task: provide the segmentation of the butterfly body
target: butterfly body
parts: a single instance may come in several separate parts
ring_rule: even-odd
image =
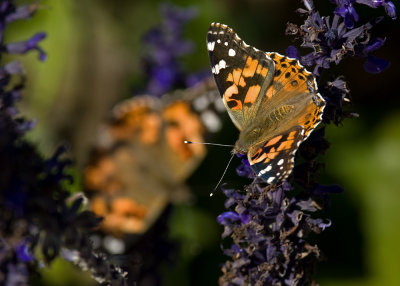
[[[276,53],[263,52],[244,43],[232,29],[222,24],[212,23],[207,35],[207,44],[212,70],[224,104],[233,123],[239,129],[240,134],[232,152],[246,154],[255,173],[269,183],[275,183],[284,179],[289,175],[294,165],[294,156],[300,143],[304,141],[321,120],[325,102],[321,95],[317,91],[315,79],[297,60],[286,57]]]

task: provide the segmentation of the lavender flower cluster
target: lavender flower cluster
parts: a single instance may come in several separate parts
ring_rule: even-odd
[[[145,70],[149,77],[149,81],[147,85],[146,92],[151,95],[160,96],[178,87],[184,87],[186,84],[186,76],[183,68],[180,62],[180,58],[193,52],[194,46],[192,42],[183,38],[183,32],[185,25],[197,15],[197,11],[193,8],[183,9],[169,4],[165,4],[160,6],[162,22],[160,26],[153,28],[145,34],[143,39],[146,46],[146,53],[143,59]],[[188,78],[190,84],[192,79]]]
[[[88,231],[99,224],[99,218],[89,211],[81,211],[82,198],[71,198],[71,194],[65,189],[65,183],[71,182],[72,178],[66,174],[65,169],[70,164],[70,160],[61,158],[66,148],[60,147],[52,157],[46,160],[42,157],[34,146],[23,137],[25,133],[34,127],[34,121],[30,121],[19,115],[18,110],[15,105],[21,98],[21,92],[24,87],[25,77],[21,64],[17,61],[4,63],[4,54],[24,54],[33,50],[38,51],[40,61],[46,60],[46,53],[39,47],[39,42],[46,37],[46,33],[37,33],[28,40],[15,43],[4,43],[4,33],[8,24],[17,20],[30,18],[37,11],[38,3],[17,6],[13,0],[2,0],[0,6],[0,165],[0,284],[9,286],[18,285],[28,285],[30,277],[36,273],[38,268],[48,264],[56,257],[62,253],[68,258],[83,268],[90,270],[95,279],[105,285],[126,285],[125,275],[121,269],[110,264],[104,255],[98,254],[93,251],[91,242],[88,238]]]
[[[296,192],[292,192],[293,186],[286,181],[276,185],[268,185],[260,179],[256,177],[245,157],[241,157],[242,163],[236,170],[239,176],[252,178],[253,182],[242,191],[222,188],[227,198],[225,205],[228,211],[221,214],[217,220],[224,228],[223,238],[230,238],[231,245],[222,247],[225,254],[230,258],[222,267],[222,275],[219,280],[219,285],[305,285],[316,284],[312,277],[316,265],[321,255],[318,245],[311,245],[307,240],[308,233],[319,233],[331,224],[329,220],[323,220],[314,216],[329,205],[329,194],[342,192],[340,185],[324,186],[317,183],[316,178],[321,165],[316,159],[321,154],[330,146],[324,137],[324,126],[311,134],[307,141],[301,145],[298,153],[304,159],[302,163],[295,166],[292,178],[301,189]],[[303,65],[314,68],[313,74],[316,76],[320,92],[327,102],[322,121],[326,124],[332,122],[339,125],[345,117],[356,116],[343,108],[344,101],[348,101],[349,91],[343,77],[338,77],[333,81],[322,82],[320,76],[322,72],[329,69],[332,63],[338,64],[346,57],[366,57],[364,67],[368,72],[375,73],[381,72],[390,65],[387,61],[375,57],[370,54],[382,46],[386,40],[379,38],[371,38],[371,30],[382,18],[373,19],[357,27],[359,19],[354,4],[363,4],[373,8],[384,7],[388,16],[394,19],[396,15],[395,7],[391,1],[361,0],[330,0],[336,5],[333,17],[321,15],[315,8],[312,0],[303,0],[305,8],[296,10],[306,18],[304,24],[300,26],[289,23],[286,30],[287,34],[302,40],[301,47],[313,50],[304,56],[300,56],[299,50],[292,46],[287,49],[288,56],[299,59]]]

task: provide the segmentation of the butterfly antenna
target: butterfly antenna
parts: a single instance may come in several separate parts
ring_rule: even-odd
[[[219,144],[215,143],[201,142],[194,142],[185,140],[184,143],[187,144],[195,144],[210,145],[216,146],[229,147],[234,147],[234,145]]]
[[[222,175],[218,183],[215,187],[214,190],[210,193],[210,197],[211,197],[215,194],[214,193],[217,189],[224,177],[230,164],[232,160],[235,155],[236,154],[232,154],[232,155]]]

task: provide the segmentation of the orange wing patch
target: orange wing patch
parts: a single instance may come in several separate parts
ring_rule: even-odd
[[[147,107],[141,106],[132,108],[132,109],[126,112],[122,111],[118,111],[124,114],[119,114],[117,119],[113,121],[109,128],[110,135],[114,138],[121,140],[128,140],[133,137],[138,139],[142,143],[148,145],[154,144],[155,142],[159,141],[159,137],[161,126],[161,119],[159,115],[151,110]]]
[[[238,99],[233,98],[234,95],[238,95],[239,92],[238,87],[237,85],[233,83],[229,88],[227,88],[224,94],[224,97],[229,107],[233,110],[242,110],[242,102]]]
[[[292,147],[294,140],[286,140],[288,141],[283,141],[279,146],[277,149],[278,153],[279,152],[283,150],[288,150]]]
[[[267,147],[275,144],[281,140],[283,136],[282,135],[278,135],[280,136],[277,136],[269,140],[266,145],[263,146],[266,147]]]
[[[204,128],[198,116],[190,110],[189,105],[185,102],[181,101],[170,105],[163,112],[163,117],[167,123],[165,133],[168,144],[173,151],[184,161],[188,160],[194,156],[202,156],[205,152],[204,145],[198,144],[184,144],[184,140],[190,137],[192,141],[202,142],[203,140]]]
[[[250,87],[249,88],[246,94],[244,101],[244,103],[254,103],[256,100],[258,96],[261,89],[261,86],[259,85],[255,85]]]
[[[246,77],[253,77],[256,71],[258,64],[259,66],[259,61],[256,59],[251,58],[253,57],[248,57],[246,63],[245,67],[243,70],[243,76]]]

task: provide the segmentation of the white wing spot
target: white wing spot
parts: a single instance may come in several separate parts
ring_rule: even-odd
[[[267,181],[267,183],[272,183],[272,181],[276,178],[274,177],[269,177]]]
[[[236,55],[236,54],[235,50],[231,49],[230,48],[228,52],[229,56],[231,56],[232,57]]]
[[[215,42],[208,42],[207,46],[209,51],[213,51],[214,50]]]
[[[217,43],[221,43],[221,40],[219,39],[218,38]]]
[[[224,60],[220,60],[219,63],[214,66],[215,74],[219,74],[219,71],[224,68],[226,68],[226,62]]]
[[[277,165],[282,165],[284,161],[284,159],[280,159],[277,163]]]
[[[265,171],[266,172],[267,172],[271,170],[273,168],[271,167],[273,166],[269,165],[264,169]]]
[[[228,46],[228,42],[224,42],[224,45],[227,46]]]

